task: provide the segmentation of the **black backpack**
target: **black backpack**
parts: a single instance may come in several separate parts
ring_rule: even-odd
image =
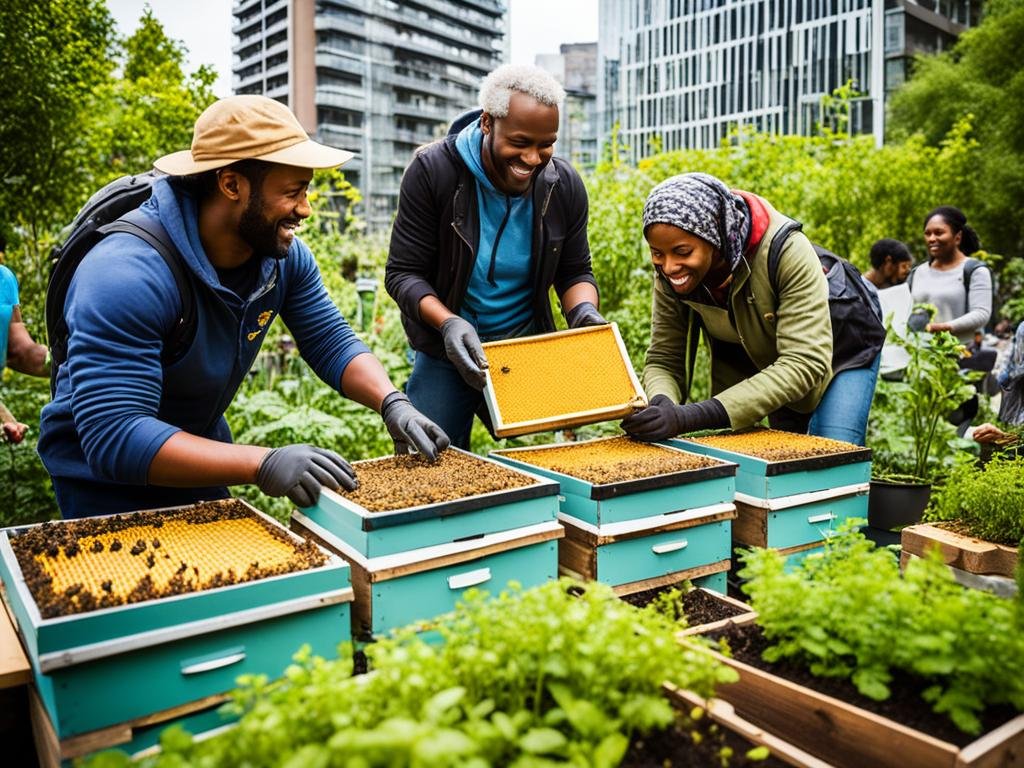
[[[65,302],[69,286],[75,271],[87,253],[106,235],[117,232],[132,234],[148,243],[166,263],[172,273],[181,298],[181,315],[164,344],[162,360],[167,365],[181,358],[193,341],[197,324],[193,283],[178,251],[161,225],[137,211],[138,207],[150,197],[153,183],[162,175],[151,171],[135,176],[123,176],[111,182],[92,195],[76,216],[63,243],[55,246],[51,252],[51,264],[45,304],[45,319],[52,360],[50,375],[51,397],[55,394],[57,371],[67,358],[68,330],[64,316]]]
[[[812,244],[827,278],[829,289],[829,306],[833,336],[833,350],[832,369],[834,374],[844,370],[861,368],[870,364],[879,353],[885,341],[886,331],[880,319],[880,308],[854,265],[817,244]],[[771,284],[777,295],[777,272],[783,246],[791,234],[802,229],[802,223],[789,219],[774,235],[770,244],[768,258],[768,273]]]

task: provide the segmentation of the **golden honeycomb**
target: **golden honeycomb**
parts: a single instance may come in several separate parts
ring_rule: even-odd
[[[537,483],[533,478],[485,460],[452,450],[441,452],[437,462],[430,463],[418,455],[404,455],[354,462],[360,485],[355,491],[342,493],[347,498],[372,513],[445,502],[496,491],[528,486]]]
[[[721,463],[715,459],[649,444],[637,442],[626,437],[614,437],[579,443],[506,451],[497,451],[500,455],[597,484],[613,483],[714,466]]]
[[[860,446],[832,439],[771,429],[758,429],[750,431],[691,438],[689,440],[717,448],[763,459],[767,461],[780,461],[821,456],[860,450]]]
[[[601,326],[579,332],[559,333],[485,344],[494,396],[501,419],[507,425],[555,418],[562,415],[622,406],[619,416],[628,413],[638,397],[628,366],[611,326]]]
[[[11,543],[41,614],[45,617],[78,613],[100,608],[228,585],[323,565],[327,558],[310,542],[296,543],[283,530],[274,527],[236,500],[192,506],[166,513],[146,512],[45,524],[11,538]]]

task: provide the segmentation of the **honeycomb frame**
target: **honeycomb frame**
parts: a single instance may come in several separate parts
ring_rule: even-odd
[[[648,404],[648,400],[634,371],[616,323],[484,343],[483,347],[489,361],[484,394],[496,437],[509,437],[579,426],[623,417]],[[590,392],[577,393],[564,385],[568,381],[592,383]]]

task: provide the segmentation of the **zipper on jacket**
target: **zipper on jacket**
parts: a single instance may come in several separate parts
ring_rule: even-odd
[[[496,234],[491,253],[487,279],[489,284],[493,287],[497,286],[495,278],[496,258],[500,240],[509,220],[511,211],[511,201],[510,197],[505,195],[506,211]]]

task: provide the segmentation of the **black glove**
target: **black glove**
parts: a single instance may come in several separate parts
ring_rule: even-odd
[[[714,398],[694,403],[678,405],[665,395],[656,395],[650,402],[648,407],[626,417],[621,423],[621,427],[629,436],[642,441],[653,442],[667,439],[674,436],[699,430],[726,427],[730,425],[729,417],[721,403]]]
[[[474,327],[466,320],[455,315],[444,321],[440,327],[447,357],[456,368],[465,382],[476,389],[481,391],[487,382],[483,371],[488,365],[479,337]]]
[[[436,460],[440,452],[449,447],[450,441],[445,432],[416,409],[404,393],[396,391],[384,397],[381,408],[381,416],[394,442],[396,454],[410,453],[410,444],[430,461]]]
[[[931,321],[931,313],[926,309],[914,309],[908,317],[907,326],[911,331],[918,332],[924,332],[927,326]]]
[[[300,507],[309,507],[317,502],[322,488],[353,490],[359,486],[353,468],[335,452],[306,444],[293,444],[269,451],[264,457],[257,471],[256,484],[266,494],[276,497],[287,495],[291,501]]]
[[[577,304],[565,314],[566,321],[569,328],[577,328],[607,324],[608,322],[598,311],[597,307],[592,303],[588,301],[584,301]]]

